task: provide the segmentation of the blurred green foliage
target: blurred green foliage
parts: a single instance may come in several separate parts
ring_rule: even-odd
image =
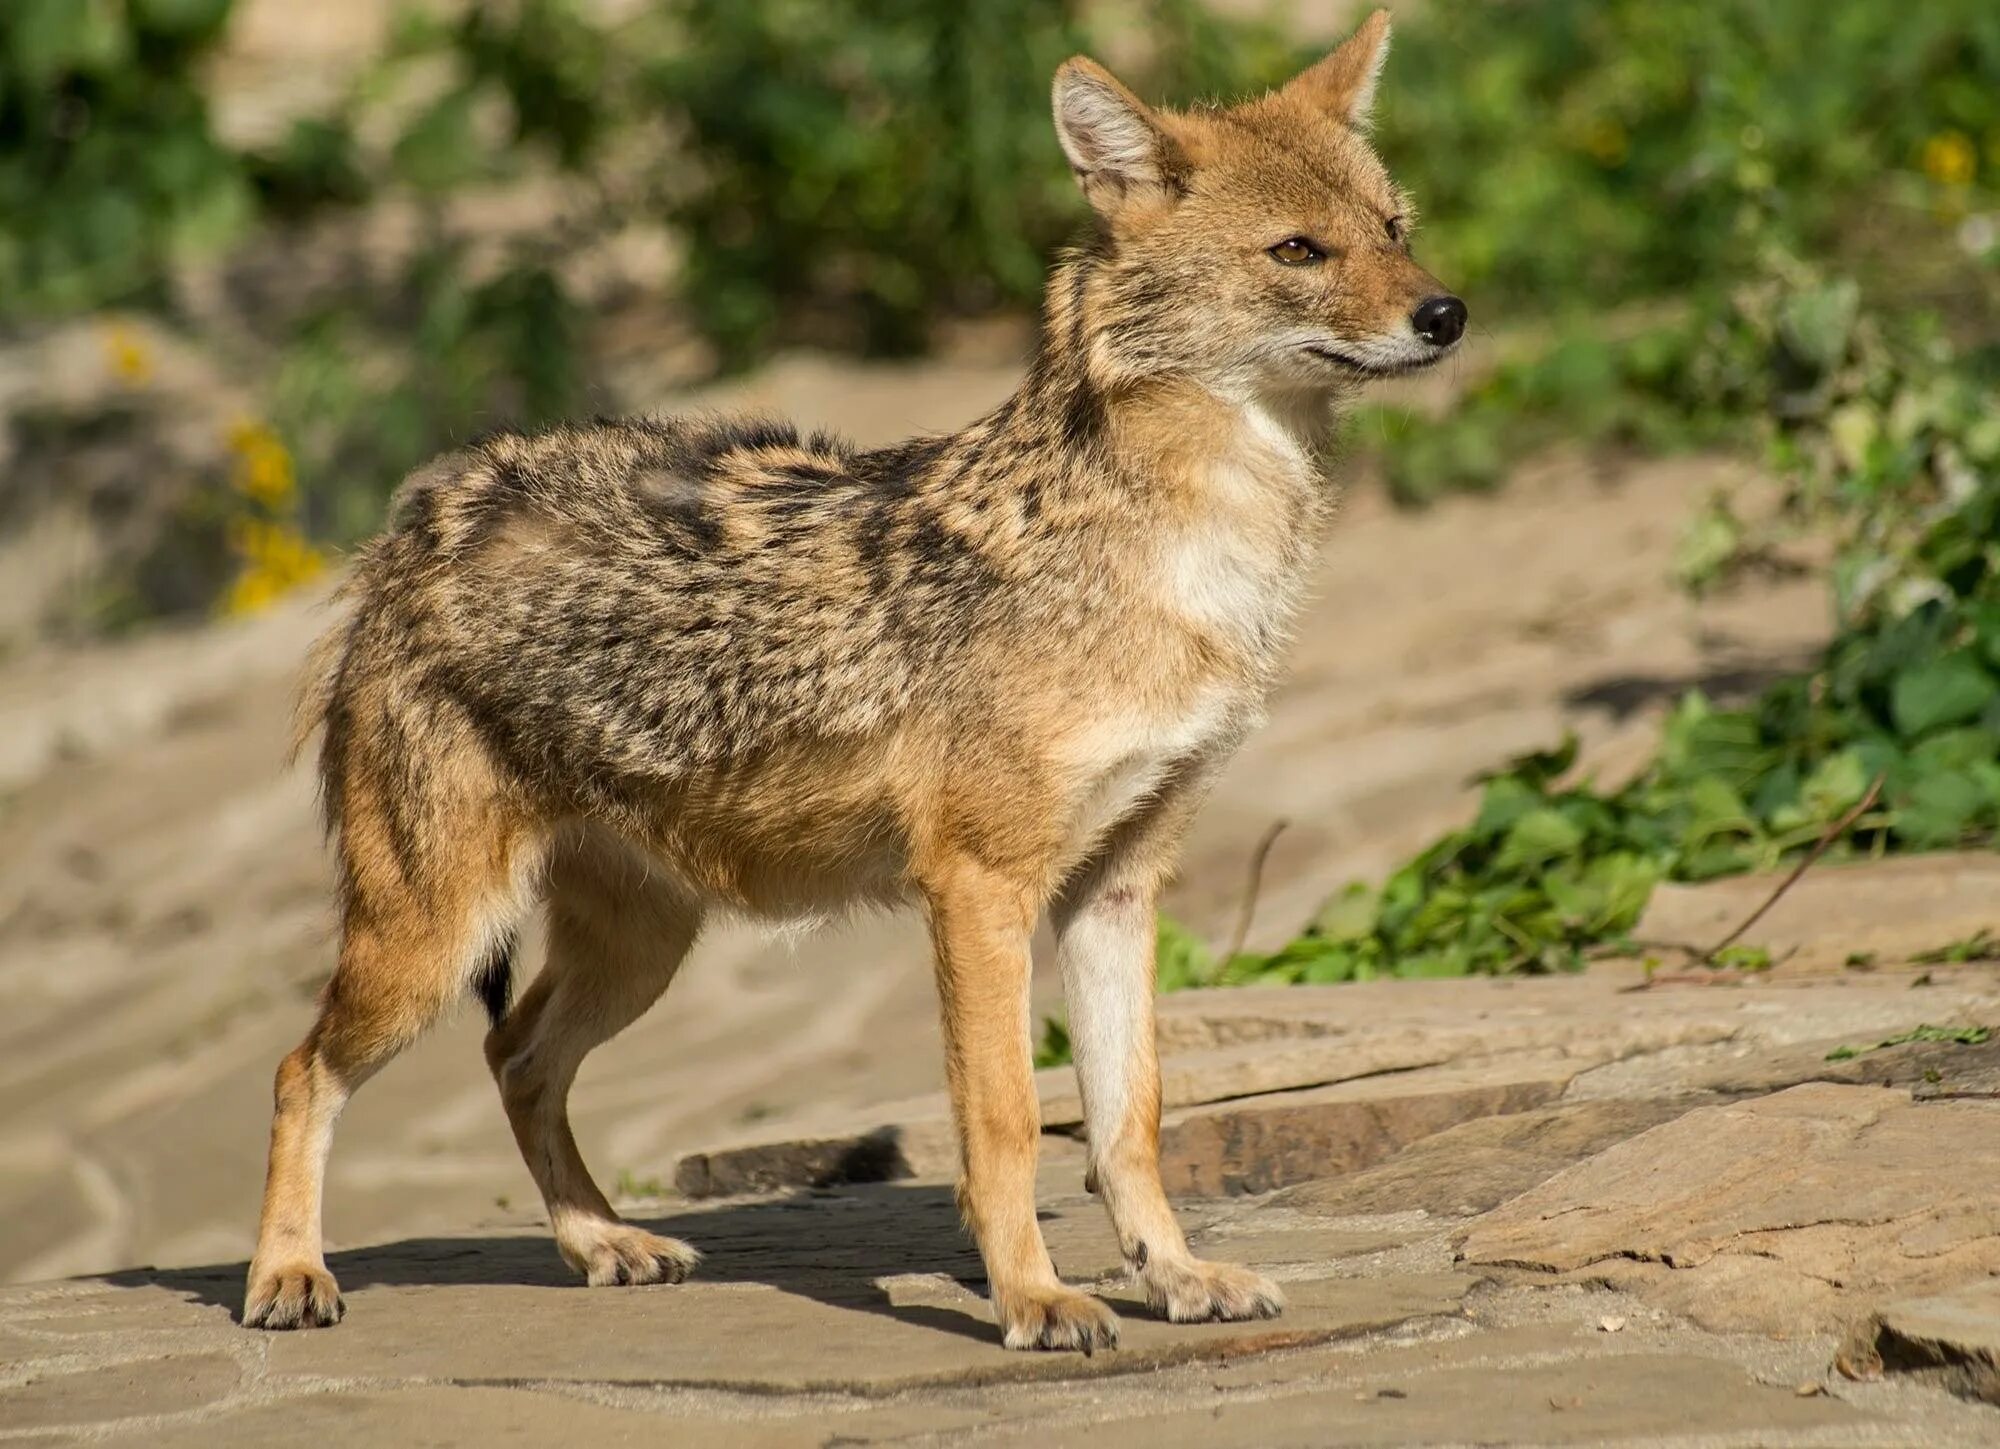
[[[0,247],[0,318],[76,310],[148,293],[173,255],[215,248],[244,235],[254,213],[254,196],[241,161],[218,144],[211,132],[195,66],[216,42],[232,0],[10,0],[0,11]]]
[[[352,414],[405,411],[413,376],[431,426],[392,416],[377,437],[302,447],[304,487],[379,494],[425,450],[483,424],[535,422],[592,391],[589,315],[565,290],[555,256],[638,216],[669,225],[679,251],[671,284],[722,366],[742,366],[790,338],[886,352],[921,348],[940,316],[1033,306],[1046,257],[1082,220],[1047,120],[1046,78],[1065,53],[1112,48],[1139,89],[1172,101],[1240,94],[1274,83],[1308,58],[1276,23],[1211,13],[1199,0],[989,0],[972,7],[917,0],[659,0],[606,21],[577,0],[496,0],[441,17],[413,10],[355,96],[375,99],[424,66],[443,80],[372,149],[357,142],[350,106],[303,120],[257,154],[232,153],[211,132],[198,78],[228,19],[232,0],[15,0],[0,19],[0,316],[50,315],[113,302],[156,301],[181,259],[269,243],[273,228],[381,194],[414,197],[430,208],[429,238],[398,281],[313,299],[296,321],[297,374],[359,352],[400,361],[354,371]],[[1532,3],[1418,9],[1400,21],[1378,142],[1438,221],[1418,241],[1426,262],[1472,300],[1475,317],[1552,318],[1555,344],[1487,380],[1441,430],[1381,412],[1356,431],[1382,447],[1396,494],[1413,502],[1450,488],[1490,486],[1520,453],[1557,437],[1656,447],[1714,440],[1742,421],[1743,411],[1657,399],[1705,344],[1669,327],[1637,344],[1606,341],[1604,309],[1654,299],[1701,300],[1791,254],[1894,262],[1861,271],[1871,290],[1954,246],[1954,228],[1989,205],[2000,154],[2000,18],[1981,0],[1821,5],[1811,0],[1536,0]],[[457,194],[536,175],[566,177],[591,198],[571,235],[507,244],[496,264],[447,283],[466,249],[440,220]],[[1991,282],[1952,299],[1991,322]],[[365,499],[316,509],[331,524],[365,515]],[[511,326],[494,314],[512,296],[538,314]]]
[[[1428,259],[1461,290],[1501,311],[1563,312],[1696,288],[1744,275],[1770,247],[1839,255],[1874,225],[1864,206],[1925,206],[1939,197],[1919,176],[1939,138],[1958,138],[1975,173],[2000,166],[2000,12],[1984,0],[1867,1],[1828,5],[1821,0],[1536,0],[1526,3],[1425,8],[1399,27],[1383,102],[1382,151],[1440,224],[1422,242]],[[1968,185],[1957,151],[1930,183]]]
[[[1092,48],[1098,36],[1068,0],[985,0],[978,5],[817,3],[813,0],[679,0],[680,33],[701,40],[650,68],[645,84],[690,143],[695,172],[669,211],[688,244],[683,296],[727,363],[745,362],[777,340],[788,318],[844,318],[852,341],[877,352],[921,347],[936,316],[1035,305],[1048,253],[1077,227],[1084,211],[1056,146],[1048,113],[1049,76],[1067,55]],[[1295,57],[1273,29],[1221,22],[1194,0],[1144,0],[1126,20],[1145,34],[1151,59],[1133,79],[1152,95],[1184,99],[1265,86],[1284,75]]]
[[[747,361],[775,340],[785,319],[810,311],[845,313],[871,350],[913,351],[938,313],[1027,304],[1038,296],[1045,256],[1075,222],[1074,193],[1047,124],[1047,76],[1085,40],[1061,0],[998,0],[966,7],[915,3],[829,5],[810,0],[684,0],[686,30],[703,43],[662,59],[646,79],[691,141],[695,172],[670,210],[688,245],[683,292],[698,322],[732,364]]]

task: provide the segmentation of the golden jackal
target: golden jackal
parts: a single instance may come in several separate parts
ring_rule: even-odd
[[[784,918],[865,903],[917,903],[933,935],[949,1083],[962,1149],[961,1206],[984,1259],[1005,1344],[1089,1351],[1116,1343],[1118,1321],[1102,1301],[1059,1280],[1036,1223],[1037,1122],[1029,1033],[1030,931],[1044,907],[1055,925],[1094,1177],[1129,1265],[1153,1305],[1177,1322],[1275,1315],[1280,1292],[1260,1275],[1193,1257],[1164,1196],[1156,1160],[1160,1097],[1152,1008],[1155,900],[1202,793],[1259,715],[1330,508],[1315,456],[1340,402],[1366,379],[1429,365],[1459,340],[1466,310],[1408,255],[1412,208],[1362,137],[1389,30],[1383,14],[1276,93],[1227,110],[1151,109],[1087,58],[1063,65],[1052,93],[1059,139],[1100,226],[1051,276],[1039,352],[1017,393],[962,432],[868,452],[771,423],[631,420],[491,438],[422,468],[401,487],[387,532],[360,556],[348,588],[353,609],[318,649],[300,727],[323,729],[320,776],[340,866],[341,950],[314,1027],[278,1068],[267,1188],[243,1321],[270,1329],[332,1324],[344,1308],[321,1251],[322,1178],[336,1117],[355,1088],[471,989],[493,1016],[485,1053],[563,1257],[594,1286],[681,1280],[697,1253],[620,1220],[579,1157],[565,1101],[582,1059],[661,996],[711,910]],[[509,1003],[516,921],[539,899],[547,904],[549,961],[518,1003]]]

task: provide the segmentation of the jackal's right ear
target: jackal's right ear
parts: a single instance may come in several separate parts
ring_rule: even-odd
[[[1164,199],[1179,190],[1180,152],[1148,107],[1099,64],[1079,55],[1064,63],[1056,73],[1053,89],[1053,107],[1058,138],[1087,199],[1101,214],[1109,215],[1136,198]]]
[[[1390,15],[1380,8],[1369,15],[1351,37],[1330,54],[1285,85],[1285,93],[1300,97],[1348,126],[1363,131],[1369,130],[1377,84],[1389,49]]]

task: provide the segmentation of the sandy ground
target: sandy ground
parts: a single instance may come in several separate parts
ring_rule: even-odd
[[[0,660],[0,1221],[0,1276],[24,1280],[131,1265],[229,1260],[253,1242],[272,1067],[304,1030],[330,958],[327,876],[306,779],[280,759],[293,670],[324,615],[301,599],[253,621],[87,649],[29,650]],[[1823,587],[1809,580],[1754,583],[1727,597],[1695,605],[1666,582],[1674,535],[1690,512],[1736,465],[1694,458],[1593,469],[1559,462],[1523,474],[1499,499],[1460,499],[1423,514],[1398,513],[1358,486],[1327,549],[1290,680],[1200,821],[1171,909],[1216,942],[1229,933],[1254,843],[1280,816],[1292,822],[1272,852],[1252,940],[1275,943],[1345,879],[1377,873],[1463,812],[1471,774],[1576,727],[1608,769],[1642,758],[1661,704],[1683,685],[1709,680],[1724,692],[1806,660],[1825,626]],[[908,919],[871,919],[795,942],[727,929],[706,940],[662,1007],[590,1060],[575,1095],[579,1135],[602,1180],[640,1192],[683,1151],[761,1120],[929,1091],[940,1079],[933,1000],[919,929]],[[328,1235],[334,1246],[471,1225],[534,1203],[477,1050],[478,1014],[469,1011],[402,1058],[358,1096],[343,1122],[330,1180]],[[1012,364],[872,368],[799,356],[721,400],[774,408],[870,441],[959,424],[1006,393]]]

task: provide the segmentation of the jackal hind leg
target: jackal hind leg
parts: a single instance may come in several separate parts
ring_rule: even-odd
[[[543,1197],[560,1254],[592,1287],[682,1281],[698,1260],[698,1252],[682,1241],[653,1234],[621,1219],[597,1185],[579,1151],[568,1114],[568,1095],[584,1057],[643,1015],[668,987],[699,932],[700,909],[692,900],[651,874],[647,864],[611,841],[590,839],[559,849],[548,868],[548,962],[520,1002],[489,1034],[484,1049],[524,1160]]]
[[[248,1274],[243,1316],[245,1326],[278,1329],[328,1326],[342,1318],[346,1307],[325,1261],[321,1227],[325,1174],[336,1121],[353,1092],[455,1004],[505,968],[507,945],[522,908],[517,868],[531,845],[493,816],[469,811],[457,829],[427,840],[421,867],[391,861],[369,844],[387,837],[368,828],[364,803],[351,790],[342,844],[347,880],[337,967],[320,996],[318,1018],[300,1044],[277,1068],[268,1169],[257,1247]]]

